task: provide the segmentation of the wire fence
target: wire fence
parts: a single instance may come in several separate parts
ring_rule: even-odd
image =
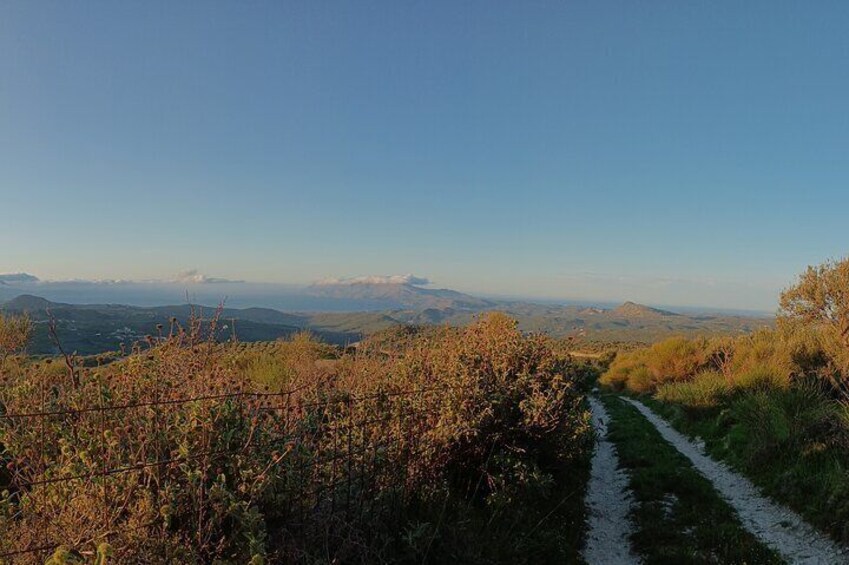
[[[101,394],[97,402],[82,406],[56,406],[43,386],[38,400],[26,410],[4,412],[0,402],[0,428],[29,434],[32,439],[25,457],[6,451],[0,443],[0,491],[6,491],[0,521],[0,530],[17,523],[32,524],[31,535],[9,540],[0,532],[0,563],[43,563],[59,545],[91,549],[120,530],[125,539],[134,528],[144,536],[172,537],[175,528],[164,509],[158,518],[141,524],[127,521],[128,505],[136,503],[138,489],[151,493],[153,508],[162,502],[168,477],[178,475],[198,514],[191,518],[197,547],[214,546],[211,508],[220,503],[217,487],[230,481],[221,468],[233,469],[234,461],[250,459],[254,464],[242,480],[248,502],[271,491],[277,509],[273,527],[284,543],[294,547],[331,523],[351,526],[375,519],[392,520],[401,515],[416,474],[424,471],[421,462],[433,445],[426,440],[447,424],[441,406],[459,390],[451,387],[437,386],[406,390],[381,391],[358,395],[335,392],[321,395],[307,394],[301,389],[280,392],[238,392],[167,398],[153,390],[149,399],[111,403]],[[192,440],[182,445],[155,438],[167,426],[181,426],[190,431]],[[101,505],[88,515],[65,516],[78,511],[77,492],[99,500]],[[203,426],[205,421],[229,419],[226,427]],[[80,523],[87,524],[83,531],[75,531]],[[272,489],[261,489],[272,481]]]

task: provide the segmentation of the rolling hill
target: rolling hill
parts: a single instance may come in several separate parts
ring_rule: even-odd
[[[187,304],[155,307],[141,307],[111,304],[99,305],[78,305],[52,302],[37,296],[21,295],[3,304],[0,310],[17,314],[26,313],[34,320],[35,330],[30,352],[40,354],[54,354],[56,349],[49,335],[47,322],[51,316],[55,319],[59,337],[65,349],[85,355],[117,350],[122,344],[126,346],[147,336],[157,334],[159,324],[167,333],[172,317],[185,326],[191,316],[193,307]],[[270,309],[260,308],[235,309],[225,308],[219,313],[223,337],[228,337],[234,332],[238,339],[246,341],[270,341],[289,336],[310,327],[310,316],[285,313]],[[360,338],[362,334],[310,328],[326,341],[343,345]],[[214,315],[216,308],[193,308],[199,316],[208,319]]]
[[[412,310],[441,309],[478,310],[495,307],[495,302],[448,289],[432,289],[409,283],[397,283],[341,282],[339,283],[317,283],[309,287],[309,292],[315,296],[340,300],[373,301],[383,303],[386,309],[408,309]]]
[[[312,331],[328,342],[342,345],[361,339],[363,335],[398,325],[466,325],[482,312],[493,310],[503,311],[516,319],[523,331],[544,333],[557,337],[571,336],[592,341],[613,342],[650,342],[674,335],[697,335],[742,334],[773,323],[771,319],[744,316],[678,313],[629,302],[613,308],[541,304],[487,300],[445,289],[435,290],[407,284],[382,284],[323,285],[314,291],[345,300],[373,301],[385,309],[353,312],[318,312],[288,313],[269,308],[224,308],[220,315],[226,336],[234,333],[242,341],[267,341],[285,337],[302,330]],[[36,330],[31,352],[46,354],[56,352],[47,330],[49,314],[55,318],[60,337],[66,349],[88,354],[110,351],[157,333],[157,324],[167,329],[172,316],[184,325],[191,315],[193,307],[187,304],[146,307],[111,304],[84,305],[53,302],[34,295],[20,295],[4,303],[0,309],[14,313],[28,313],[34,319]],[[205,317],[210,317],[216,309],[211,306],[197,310]]]

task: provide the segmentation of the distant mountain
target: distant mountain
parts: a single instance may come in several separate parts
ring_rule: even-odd
[[[26,312],[33,313],[45,311],[55,304],[43,298],[36,296],[24,294],[18,296],[3,304],[3,309],[14,312]]]
[[[592,316],[604,314],[606,311],[605,309],[596,307],[586,307],[579,310],[579,314],[586,316]]]
[[[658,309],[628,301],[608,312],[614,316],[618,316],[626,318],[663,317],[672,316],[679,316],[679,314],[664,310]]]
[[[630,302],[611,308],[547,305],[519,302],[497,303],[492,307],[479,310],[438,308],[396,310],[383,313],[328,313],[309,317],[313,327],[334,328],[370,333],[397,324],[463,326],[473,321],[475,317],[488,310],[503,311],[518,321],[521,331],[543,333],[556,337],[575,336],[596,341],[624,341],[651,342],[675,335],[737,335],[773,324],[773,318],[729,315],[684,315]]]
[[[46,313],[49,309],[51,313],[71,311],[82,312],[92,312],[122,316],[140,316],[167,319],[174,317],[186,321],[193,313],[206,318],[213,316],[219,310],[215,307],[203,307],[186,304],[150,307],[140,307],[111,304],[88,304],[78,305],[53,302],[38,296],[28,295],[20,295],[2,305],[2,309],[9,312],[39,314]],[[241,309],[223,308],[220,312],[221,320],[236,319],[271,325],[288,325],[301,328],[307,320],[304,316],[289,314],[266,308],[251,308]]]
[[[495,302],[447,289],[432,289],[408,283],[338,282],[340,283],[317,283],[308,288],[311,295],[340,300],[369,301],[379,301],[385,303],[385,309],[405,309],[418,310],[437,309],[480,310],[495,307]]]

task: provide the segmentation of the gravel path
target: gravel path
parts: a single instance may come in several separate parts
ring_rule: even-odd
[[[799,515],[765,498],[750,481],[704,454],[702,449],[674,429],[664,420],[640,402],[626,398],[622,398],[637,408],[658,430],[664,438],[690,460],[696,469],[709,479],[720,494],[736,511],[745,527],[763,542],[775,550],[791,563],[818,564],[834,564],[849,563],[849,553],[846,548],[842,548],[807,524]]]
[[[632,552],[629,537],[633,530],[629,517],[632,500],[628,490],[629,480],[627,474],[619,468],[617,455],[613,444],[607,440],[607,423],[609,417],[602,404],[594,398],[590,397],[593,425],[597,433],[598,441],[592,460],[592,466],[586,501],[589,512],[587,542],[583,554],[584,558],[589,565],[602,564],[633,564],[641,562]]]

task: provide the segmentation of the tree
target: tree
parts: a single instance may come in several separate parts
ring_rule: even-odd
[[[0,361],[11,355],[21,352],[26,346],[30,338],[32,331],[32,322],[28,316],[5,316],[0,313]]]
[[[846,375],[849,368],[849,257],[838,261],[832,260],[817,266],[810,266],[799,278],[797,283],[783,292],[781,296],[779,318],[783,323],[798,324],[815,328],[821,332],[824,342],[838,369]]]

